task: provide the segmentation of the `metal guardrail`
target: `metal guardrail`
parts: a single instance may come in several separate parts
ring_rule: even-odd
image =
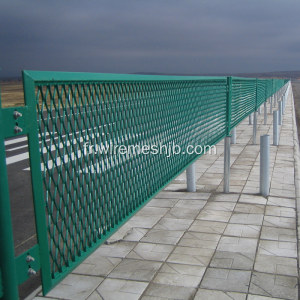
[[[197,152],[191,155],[187,153],[164,155],[147,155],[137,152],[119,156],[110,150],[106,153],[96,152],[93,146],[136,145],[170,145],[174,143],[185,149],[190,145],[213,145],[229,135],[230,131],[284,85],[288,80],[270,79],[250,79],[231,77],[199,77],[153,76],[73,73],[23,71],[25,102],[23,107],[0,109],[0,221],[0,263],[4,295],[8,299],[17,299],[17,285],[27,279],[29,270],[41,269],[43,292],[47,292],[123,224],[156,194],[200,156]],[[4,142],[6,138],[24,134],[28,137],[33,196],[38,244],[19,257],[14,257]],[[34,258],[35,265],[29,260],[28,256]]]

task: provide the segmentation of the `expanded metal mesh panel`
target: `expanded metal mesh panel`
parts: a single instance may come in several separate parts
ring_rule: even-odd
[[[1,268],[0,270],[0,299],[3,295],[3,290],[2,281]]]
[[[255,108],[256,94],[256,79],[251,79],[233,78],[232,83],[232,90],[231,113],[231,119],[230,123],[232,128],[238,124],[244,119],[252,112],[253,112]]]
[[[45,194],[46,211],[52,278],[61,273],[96,243],[108,236],[112,230],[132,214],[199,155],[187,155],[186,150],[188,145],[213,145],[224,137],[226,124],[226,78],[217,80],[173,81],[85,82],[72,82],[36,83],[36,96],[41,150],[42,174]],[[173,143],[180,146],[183,150],[181,154],[166,153],[164,149],[160,155],[140,153],[134,150],[126,154],[119,154],[114,146],[118,145],[131,146],[155,145],[159,147],[163,145],[172,145]],[[246,102],[253,99],[251,82],[250,88],[242,86],[239,95]]]
[[[257,82],[257,104],[256,104],[258,108],[263,102],[265,102],[266,98],[266,84],[265,80],[262,80],[258,79]]]

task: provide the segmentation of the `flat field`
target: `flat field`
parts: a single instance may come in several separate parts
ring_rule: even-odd
[[[24,100],[23,85],[22,81],[2,81],[0,83],[1,99],[2,107],[6,108],[7,107],[23,106],[24,104]]]

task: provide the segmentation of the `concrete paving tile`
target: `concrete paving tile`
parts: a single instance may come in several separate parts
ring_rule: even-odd
[[[276,206],[282,206],[291,208],[295,208],[295,199],[291,199],[279,197],[268,197],[268,200],[267,205]]]
[[[144,243],[140,242],[126,257],[126,258],[139,259],[149,260],[160,261],[165,261],[173,249],[174,247],[170,245]]]
[[[184,233],[184,231],[168,230],[155,229],[151,229],[141,240],[143,242],[156,243],[165,244],[176,245],[179,240]]]
[[[250,253],[232,252],[220,251],[216,251],[214,255],[210,264],[210,267],[227,269],[248,270],[252,270],[254,262],[255,253]]]
[[[140,241],[143,236],[147,233],[149,229],[141,228],[133,228],[124,236],[123,240],[126,241],[132,241],[136,242]]]
[[[203,192],[194,192],[196,193],[185,192],[180,199],[186,199],[203,200],[208,200],[211,195],[211,193]]]
[[[177,246],[167,260],[167,262],[171,262],[181,264],[185,264],[203,266],[208,266],[209,263],[213,255],[215,250],[213,249],[202,248],[190,247]]]
[[[296,230],[292,229],[288,229],[284,228],[273,227],[263,226],[262,229],[261,235],[261,239],[279,241],[295,242],[297,241]]]
[[[235,203],[231,202],[220,202],[222,201],[215,202],[211,202],[211,201],[207,203],[205,207],[206,210],[224,211],[232,212],[235,206]]]
[[[257,243],[258,241],[257,239],[249,238],[231,237],[223,236],[221,238],[217,248],[218,251],[235,252],[252,254],[256,252]]]
[[[282,207],[282,206],[279,207],[267,205],[266,208],[266,215],[271,216],[286,217],[291,218],[295,218],[295,213],[296,215],[295,209],[286,207]]]
[[[270,297],[266,297],[264,296],[254,295],[248,294],[248,296],[247,300],[283,300],[279,298]]]
[[[235,204],[238,200],[240,196],[239,194],[233,194],[231,193],[227,194],[219,193],[221,194],[216,194],[212,196],[209,200],[210,201],[231,202],[235,202]]]
[[[206,269],[206,267],[188,265],[171,263],[165,263],[159,271],[154,279],[153,278],[153,283],[155,283],[175,286],[194,287],[198,286],[201,280]]]
[[[212,268],[208,268],[206,272],[200,285],[200,288],[215,290],[219,290],[229,292],[237,292],[248,293],[248,287],[250,282],[251,272],[247,271],[224,269]]]
[[[194,232],[186,232],[181,239],[178,245],[188,247],[195,247],[209,249],[215,249],[217,245],[221,235],[204,233]]]
[[[125,279],[142,281],[146,281],[148,282],[152,280],[155,274],[161,266],[163,264],[160,262],[148,261],[144,260],[126,259],[124,259],[109,275],[108,277],[112,278]]]
[[[82,300],[87,298],[99,285],[105,278],[98,277],[86,276],[74,274],[69,274],[67,277],[48,293],[47,296],[51,298],[61,299]]]
[[[263,255],[257,255],[255,262],[254,270],[260,272],[275,274],[293,276],[298,276],[297,267],[297,259],[284,257],[277,256]]]
[[[291,229],[296,229],[296,221],[294,218],[290,218],[271,216],[266,216],[265,215],[263,224],[264,226],[277,227]]]
[[[280,275],[276,275],[254,272],[252,276],[249,292],[252,294],[256,294],[264,296],[281,298],[286,299],[298,299],[297,290],[297,277],[285,276]]]
[[[297,257],[297,248],[296,243],[286,242],[271,241],[265,240],[261,240],[259,244],[258,253],[260,255],[266,255],[279,256],[295,258]]]
[[[184,200],[179,200],[174,207],[180,208],[184,208],[191,209],[199,210],[204,207],[207,202],[206,200],[200,200],[186,199]]]
[[[231,212],[221,211],[207,210],[205,209],[200,212],[200,213],[197,217],[197,219],[209,221],[213,221],[226,222],[230,219],[232,213]]]
[[[207,233],[222,234],[224,231],[226,227],[227,223],[220,222],[206,221],[199,220],[195,220],[191,226],[189,230],[189,231],[202,232]]]
[[[159,207],[143,207],[135,216],[139,217],[140,216],[150,216],[148,217],[155,216],[161,216],[165,215],[169,208]]]
[[[199,214],[199,210],[192,209],[188,208],[183,208],[175,207],[171,209],[170,210],[164,217],[168,218],[183,219],[193,219]]]
[[[94,252],[93,254],[92,254],[72,272],[76,274],[78,274],[87,275],[102,276],[106,276],[123,260],[120,258],[112,257],[108,257],[100,255]]]
[[[215,299],[222,300],[246,300],[247,294],[234,292],[228,292],[213,290],[209,290],[200,288],[195,296],[194,300],[217,300]]]
[[[184,219],[166,218],[162,218],[154,227],[154,229],[165,230],[177,230],[181,231],[186,230],[189,228],[193,221],[193,219]]]
[[[155,216],[138,216],[134,215],[128,222],[128,226],[140,228],[152,228],[162,217],[161,215]]]
[[[249,238],[258,238],[260,233],[261,226],[253,225],[232,224],[231,224],[228,224],[224,232],[224,235],[229,236],[233,236]]]
[[[104,300],[114,300],[118,299],[131,300],[138,300],[148,285],[148,283],[135,281],[132,281],[116,279],[106,278],[97,289],[98,293],[101,295]]]
[[[123,258],[136,246],[136,242],[132,242],[122,241],[120,242],[107,245],[104,244],[96,250],[92,255],[99,256],[118,257]]]
[[[164,199],[158,198],[160,194],[155,198],[153,199],[145,206],[148,207],[161,207],[170,208],[174,207],[174,206],[178,201],[178,199]]]
[[[267,200],[263,197],[262,196],[250,195],[243,194],[240,196],[239,203],[240,203],[259,204],[264,205],[267,203]]]
[[[255,204],[251,204],[237,203],[234,210],[235,213],[239,213],[256,214],[264,214],[265,206],[263,205]]]
[[[97,291],[95,291],[85,300],[104,300]]]
[[[294,198],[296,195],[295,196],[295,192],[294,190],[282,189],[271,188],[270,190],[270,194],[271,196],[282,197]]]
[[[165,299],[184,300],[188,300],[193,299],[194,296],[196,292],[196,288],[177,286],[165,285],[153,283],[151,283],[146,290],[141,300],[147,299],[145,298],[148,296],[156,297],[153,299],[161,299],[159,298]]]
[[[263,221],[263,214],[255,214],[233,213],[230,219],[229,223],[232,224],[236,224],[253,225],[262,225]]]

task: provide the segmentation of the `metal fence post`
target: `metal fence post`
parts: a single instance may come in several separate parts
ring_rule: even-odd
[[[187,187],[187,191],[190,192],[196,192],[196,187],[195,170],[195,163],[192,163],[186,170]]]
[[[278,121],[279,125],[282,125],[282,101],[279,101],[278,106],[279,112],[279,116]]]
[[[257,124],[257,111],[254,112],[253,128],[253,144],[256,144],[256,140]]]
[[[260,137],[260,193],[265,197],[269,195],[269,187],[270,185],[269,170],[270,161],[269,156],[270,149],[269,142],[269,135],[264,135]]]
[[[226,136],[224,140],[224,189],[224,193],[229,193],[230,179],[230,148],[231,138],[230,134],[231,126],[231,111],[232,91],[232,77],[227,77],[227,82],[226,113]]]
[[[231,138],[230,136],[226,136],[224,142],[224,193],[229,193],[229,189],[230,181],[229,183],[230,177],[230,146]]]
[[[279,144],[279,138],[278,121],[278,111],[274,111],[273,114],[273,144],[274,146],[278,146]]]
[[[15,300],[19,299],[18,292],[18,281],[16,272],[15,259],[14,246],[12,224],[8,181],[5,149],[4,142],[4,138],[2,134],[2,129],[5,125],[2,120],[1,103],[1,97],[0,99],[0,126],[1,130],[0,135],[0,168],[1,172],[0,179],[0,245],[0,267],[2,275],[3,299],[6,300]]]
[[[264,125],[267,125],[267,103],[265,100],[264,105]]]
[[[272,112],[273,100],[273,96],[272,94],[270,101],[270,115]]]
[[[236,144],[236,127],[234,127],[231,131],[231,144]]]

